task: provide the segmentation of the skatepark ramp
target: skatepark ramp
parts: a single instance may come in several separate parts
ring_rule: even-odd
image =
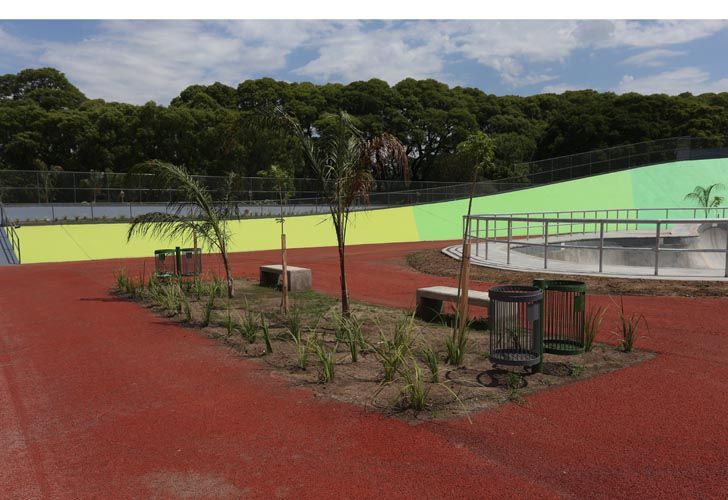
[[[697,279],[728,279],[728,223],[726,209],[713,209],[707,212],[696,208],[651,208],[647,209],[613,209],[605,210],[474,215],[465,219],[466,230],[471,247],[471,262],[476,265],[517,270],[570,274]],[[444,249],[444,253],[459,259],[462,253],[462,245],[453,245]]]

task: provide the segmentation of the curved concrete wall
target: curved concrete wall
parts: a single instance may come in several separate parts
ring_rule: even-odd
[[[478,198],[473,201],[473,213],[485,213],[623,208],[636,208],[689,206],[682,198],[697,185],[708,185],[720,181],[728,186],[728,158],[677,162],[640,168],[523,190]],[[185,246],[191,242],[173,242],[149,238],[126,241],[127,224],[71,224],[21,227],[17,230],[22,243],[22,261],[26,263],[151,256],[155,249],[178,245]],[[352,214],[347,244],[448,240],[461,238],[462,215],[467,212],[467,199],[441,203],[376,210]],[[279,248],[280,228],[274,218],[235,221],[230,224],[234,235],[230,250],[236,252]],[[335,238],[329,217],[319,215],[291,217],[286,220],[287,241],[290,248],[314,247],[335,245]]]

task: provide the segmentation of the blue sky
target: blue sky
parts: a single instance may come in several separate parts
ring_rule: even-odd
[[[570,20],[500,21],[487,20],[437,21],[58,21],[0,21],[0,73],[14,73],[23,68],[49,66],[59,69],[89,97],[140,104],[152,100],[165,105],[189,84],[221,82],[234,86],[246,79],[267,76],[288,81],[341,82],[379,78],[393,84],[406,77],[434,78],[452,85],[475,86],[488,93],[524,95],[587,88],[603,91],[678,94],[728,91],[728,21],[586,21]]]

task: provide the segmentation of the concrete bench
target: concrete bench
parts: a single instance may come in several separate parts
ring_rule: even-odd
[[[288,284],[289,291],[302,291],[311,289],[312,283],[312,278],[311,269],[292,266],[287,266]],[[271,286],[275,287],[281,284],[282,265],[277,264],[275,265],[268,265],[260,266],[259,282],[261,286]]]
[[[419,288],[416,295],[417,299],[416,316],[427,321],[431,321],[437,318],[441,313],[443,301],[457,302],[458,290],[456,287],[434,286],[433,287]],[[468,299],[469,304],[476,306],[488,307],[490,302],[489,296],[488,292],[469,290]]]

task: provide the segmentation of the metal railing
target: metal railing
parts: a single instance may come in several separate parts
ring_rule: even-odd
[[[6,217],[6,209],[2,202],[0,202],[0,230],[5,230],[11,242],[11,248],[16,257],[18,264],[22,263],[21,250],[21,246],[20,239],[14,226]]]
[[[160,185],[152,174],[132,174],[92,171],[88,172],[39,170],[0,170],[0,190],[5,203],[48,203],[52,202],[67,203],[96,202],[170,202],[176,199],[177,190]],[[247,202],[258,202],[277,198],[278,194],[274,180],[266,177],[236,177],[231,188],[235,198]],[[373,195],[419,191],[448,192],[448,188],[462,190],[461,186],[468,183],[452,182],[377,180],[372,191]],[[293,188],[295,199],[307,200],[319,196],[319,180],[308,178],[293,178]],[[224,192],[227,188],[228,180],[227,176],[207,176],[195,175],[196,179],[213,193]]]
[[[587,210],[527,212],[504,214],[480,214],[463,217],[463,232],[475,246],[474,257],[482,257],[487,262],[511,265],[512,248],[540,248],[543,259],[543,269],[549,269],[549,250],[580,249],[598,252],[596,273],[604,273],[604,254],[608,251],[626,251],[649,252],[654,256],[654,276],[660,276],[660,256],[669,253],[693,253],[725,255],[724,277],[728,277],[728,236],[724,248],[686,248],[666,246],[664,239],[696,237],[702,227],[719,227],[728,231],[728,208],[715,208],[707,210],[703,208],[672,207],[668,208],[627,208]],[[612,246],[605,244],[605,236],[613,236],[617,233],[624,238],[636,238],[653,242],[645,246]],[[699,226],[696,232],[666,233],[670,229],[682,224]],[[505,256],[500,253],[493,255],[492,244],[505,245]],[[577,243],[589,239],[585,236],[593,234],[596,244]],[[665,218],[650,218],[657,214]],[[497,262],[499,257],[506,262]]]
[[[568,180],[656,164],[687,160],[721,158],[728,157],[728,137],[721,136],[708,138],[684,136],[654,140],[618,146],[517,164],[517,170],[523,171],[527,181],[532,184],[543,184]]]

